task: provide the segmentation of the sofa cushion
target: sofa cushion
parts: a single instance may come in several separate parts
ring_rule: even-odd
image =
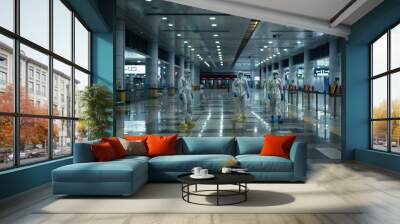
[[[119,138],[119,139],[125,150],[127,155],[138,155],[143,156],[147,155],[147,150],[145,141],[135,140],[127,140],[123,138]]]
[[[176,153],[176,147],[177,135],[165,136],[153,135],[149,135],[146,141],[148,149],[148,156],[154,157],[155,156],[175,155]]]
[[[264,138],[264,144],[262,149],[260,153],[260,155],[265,156],[278,156],[283,157],[287,159],[290,159],[290,150],[292,145],[296,138],[296,136],[292,135],[283,136],[269,135],[265,135]]]
[[[236,159],[230,155],[218,155],[214,154],[212,155],[185,155],[163,156],[155,157],[149,160],[149,170],[154,172],[155,171],[172,172],[170,171],[179,172],[191,172],[192,167],[202,167],[214,172],[218,171],[226,164],[229,159]]]
[[[263,137],[237,137],[236,139],[237,143],[236,148],[236,155],[253,154],[258,154],[260,153],[263,146]]]
[[[235,151],[235,139],[230,137],[183,137],[181,144],[181,154],[193,155],[210,154],[219,154],[234,155]]]
[[[292,172],[293,170],[293,164],[291,160],[286,159],[282,157],[274,156],[270,156],[250,155],[239,155],[235,157],[238,161],[241,168],[247,168],[249,172]]]
[[[101,162],[113,160],[119,158],[116,154],[116,151],[114,150],[112,145],[108,142],[104,142],[97,144],[93,144],[91,145],[91,149],[97,161]]]
[[[62,182],[128,182],[132,181],[132,177],[135,172],[140,172],[147,171],[146,167],[147,163],[141,160],[137,159],[125,159],[121,160],[117,160],[106,162],[79,163],[67,165],[53,170],[53,181]]]
[[[104,142],[108,142],[112,147],[114,151],[117,158],[122,158],[126,156],[127,154],[123,146],[117,137],[104,137],[100,139],[102,140],[100,141]]]

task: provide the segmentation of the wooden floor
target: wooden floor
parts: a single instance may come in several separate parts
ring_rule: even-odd
[[[214,224],[227,223],[231,224],[276,223],[302,223],[306,224],[321,223],[359,223],[400,224],[400,175],[357,163],[311,163],[310,168],[308,182],[317,183],[350,203],[355,202],[365,204],[361,213],[353,214],[232,214],[119,214],[35,214],[34,211],[40,206],[51,200],[52,196],[49,186],[42,187],[0,203],[0,223],[23,223],[36,224],[65,223],[79,223],[90,224],[94,223],[117,224],[181,224]]]

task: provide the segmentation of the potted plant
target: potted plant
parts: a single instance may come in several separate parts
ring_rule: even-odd
[[[80,91],[79,105],[81,109],[81,119],[84,121],[80,121],[79,124],[83,124],[87,129],[87,133],[89,140],[97,139],[102,137],[109,136],[109,130],[112,124],[112,116],[113,100],[112,93],[109,88],[104,85],[100,84],[96,84],[86,88],[81,92]]]

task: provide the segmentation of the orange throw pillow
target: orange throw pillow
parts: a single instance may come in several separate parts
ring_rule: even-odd
[[[290,159],[290,150],[292,145],[296,138],[296,136],[283,136],[265,135],[264,138],[264,142],[263,147],[260,154],[262,156],[278,156],[283,157],[287,159]]]
[[[176,155],[176,145],[177,135],[168,136],[150,135],[147,139],[148,152],[148,156],[152,157],[166,155]]]
[[[102,142],[104,143],[94,144],[91,145],[91,149],[97,161],[101,162],[113,160],[117,158],[117,157],[115,154],[115,152],[111,144],[107,142]]]
[[[117,158],[121,158],[126,156],[126,151],[121,143],[117,137],[103,137],[101,140],[101,142],[109,142],[112,147],[114,151]]]

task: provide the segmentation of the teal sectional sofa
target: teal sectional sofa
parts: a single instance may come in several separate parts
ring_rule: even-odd
[[[208,169],[212,172],[217,172],[230,160],[236,160],[241,167],[246,169],[256,177],[256,181],[263,182],[304,182],[306,178],[306,144],[302,142],[295,142],[292,146],[289,159],[272,156],[259,156],[263,143],[263,137],[184,137],[177,140],[177,155],[152,157],[140,156],[129,156],[121,159],[105,162],[96,162],[90,148],[91,144],[98,143],[98,141],[75,144],[74,163],[69,165],[57,168],[52,173],[53,194],[82,195],[132,195],[143,185],[149,181],[154,182],[175,181],[178,175],[190,172],[193,167],[199,166]]]

